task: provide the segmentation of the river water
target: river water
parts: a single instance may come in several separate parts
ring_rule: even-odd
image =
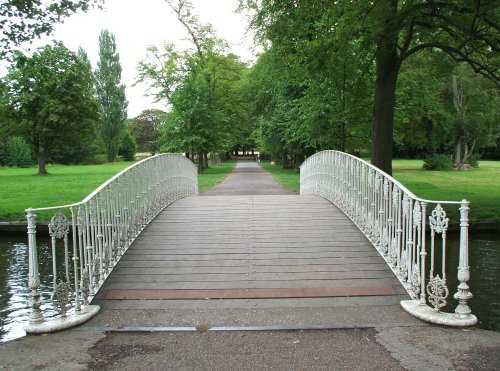
[[[28,305],[28,297],[29,291],[27,286],[28,258],[26,238],[18,236],[0,237],[0,341],[6,341],[24,336],[23,324],[28,321],[30,312]],[[480,328],[496,331],[500,331],[500,234],[476,234],[471,236],[470,241],[471,288],[474,298],[470,303],[473,313],[478,316]],[[40,267],[40,278],[45,280],[42,284],[42,294],[47,298],[52,284],[50,250],[49,240],[38,239]],[[448,280],[451,295],[456,292],[457,282],[456,277],[449,273]],[[458,249],[450,249],[448,257],[452,259],[451,264],[458,266]],[[448,239],[448,246],[458,246],[457,236],[451,235]],[[457,304],[453,302],[453,307]]]

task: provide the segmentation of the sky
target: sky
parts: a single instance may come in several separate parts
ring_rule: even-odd
[[[146,57],[146,48],[150,45],[162,46],[165,41],[174,43],[182,48],[187,46],[188,35],[164,0],[105,0],[104,11],[92,10],[86,13],[78,13],[66,19],[64,23],[56,26],[53,34],[36,41],[32,49],[54,40],[62,41],[65,46],[76,52],[79,46],[85,49],[95,69],[98,57],[98,38],[102,29],[107,29],[114,34],[122,68],[122,81],[126,86],[126,94],[129,102],[128,109],[128,117],[137,117],[144,109],[156,108],[166,110],[166,105],[161,103],[154,103],[153,97],[144,97],[147,92],[147,86],[143,85],[133,86],[136,79],[138,62]],[[192,0],[194,11],[202,23],[211,23],[214,27],[218,36],[228,41],[232,52],[240,56],[243,61],[254,61],[253,40],[251,35],[247,33],[247,22],[244,14],[235,14],[238,4],[238,0]]]

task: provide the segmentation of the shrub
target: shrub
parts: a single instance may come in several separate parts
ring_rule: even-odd
[[[123,134],[122,135],[120,147],[118,152],[120,156],[122,156],[124,161],[134,161],[137,148],[137,146],[135,140],[131,134],[128,130],[125,130]]]
[[[30,146],[26,142],[23,138],[14,136],[7,139],[3,146],[2,157],[1,161],[3,165],[7,166],[24,167],[28,167],[34,164],[34,158],[32,154]]]
[[[481,156],[478,154],[472,154],[466,162],[466,163],[470,165],[471,167],[476,168],[479,166],[479,161]]]
[[[424,159],[424,161],[423,168],[427,170],[440,170],[449,169],[452,167],[453,163],[452,159],[447,155],[442,154],[438,154],[440,155],[429,156]]]

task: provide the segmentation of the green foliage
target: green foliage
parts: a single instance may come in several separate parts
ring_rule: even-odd
[[[60,23],[66,18],[79,11],[86,11],[91,8],[97,7],[100,8],[104,0],[55,0],[48,2],[29,0],[20,1],[18,0],[2,0],[0,8],[0,58],[2,59],[11,55],[13,47],[17,47],[24,43],[29,42],[43,35],[48,35],[52,33],[54,24]]]
[[[96,96],[99,108],[99,119],[96,126],[107,155],[108,162],[113,162],[118,152],[121,134],[125,126],[125,121],[127,117],[127,108],[128,104],[125,94],[125,87],[121,82],[121,75],[122,69],[119,60],[119,55],[116,49],[115,36],[107,30],[103,30],[99,37],[99,58],[95,74]]]
[[[160,127],[164,124],[165,118],[165,112],[156,109],[144,110],[139,116],[132,119],[128,122],[127,127],[137,143],[138,150],[141,152],[150,152],[153,156],[157,150],[158,152],[159,147]]]
[[[86,65],[79,58],[60,43],[42,47],[29,58],[21,54],[16,54],[16,60],[10,68],[5,80],[5,88],[0,100],[7,108],[0,130],[8,134],[21,136],[30,144],[39,164],[39,173],[46,173],[45,163],[56,150],[66,146],[72,146],[77,145],[91,136],[93,132],[92,123],[97,118],[97,107],[92,95],[92,76]]]
[[[26,167],[30,166],[34,164],[34,159],[30,147],[22,137],[13,136],[8,138],[4,143],[0,143],[0,165],[3,166]]]
[[[124,161],[135,161],[135,155],[137,150],[137,146],[134,138],[128,130],[124,130],[121,137],[120,145],[118,153],[122,157]]]
[[[405,61],[424,50],[440,51],[454,60],[468,63],[475,71],[492,80],[498,86],[500,80],[497,73],[499,65],[496,18],[498,3],[492,1],[479,3],[458,1],[441,2],[438,7],[433,1],[405,2],[401,4],[393,0],[367,1],[332,1],[309,0],[302,1],[288,0],[241,0],[242,6],[253,13],[252,24],[265,47],[277,55],[277,65],[283,70],[270,92],[280,93],[285,80],[285,101],[277,102],[280,107],[275,120],[266,119],[266,125],[290,126],[290,131],[277,128],[278,140],[283,143],[289,142],[292,136],[299,145],[310,136],[313,141],[321,141],[335,131],[339,138],[339,147],[343,146],[344,134],[357,124],[368,124],[363,120],[366,103],[372,104],[372,163],[391,174],[391,164],[396,84]],[[417,100],[412,110],[429,110],[420,116],[421,123],[432,129],[443,110],[432,104],[431,93],[427,99]],[[337,126],[323,125],[335,114]],[[424,94],[430,90],[430,79],[426,79]],[[407,76],[416,88],[420,83],[411,76]],[[429,137],[424,142],[426,147],[434,147]],[[408,97],[419,93],[412,90],[403,93]],[[373,91],[370,97],[363,97],[367,90]],[[291,119],[284,122],[280,112]],[[268,128],[264,127],[261,133],[265,135]],[[357,137],[360,130],[352,130]]]
[[[477,154],[473,154],[468,158],[467,163],[468,164],[473,168],[477,168],[479,166],[479,162],[481,157],[481,155]]]
[[[198,153],[201,159],[209,152],[225,152],[239,143],[242,124],[248,123],[244,100],[239,92],[240,82],[246,67],[236,56],[227,52],[227,42],[216,37],[211,25],[203,25],[192,12],[192,5],[189,0],[166,1],[190,36],[194,49],[179,51],[172,44],[166,43],[162,49],[150,46],[146,60],[142,61],[139,66],[139,81],[148,83],[158,100],[164,100],[172,107],[165,119],[165,123],[161,129],[162,133],[160,141],[161,149],[167,151]],[[203,161],[200,161],[200,170],[204,168]]]
[[[449,155],[442,154],[439,154],[435,155],[426,157],[424,161],[423,168],[426,170],[437,170],[441,171],[442,170],[451,169],[453,162]]]

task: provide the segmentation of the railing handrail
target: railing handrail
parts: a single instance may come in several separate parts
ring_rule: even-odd
[[[312,194],[324,197],[339,207],[354,223],[374,246],[395,274],[412,299],[401,301],[401,306],[411,314],[424,320],[445,325],[466,326],[477,324],[477,319],[471,312],[468,302],[472,297],[468,284],[470,278],[468,230],[469,224],[469,201],[442,201],[420,198],[393,177],[364,160],[344,152],[328,150],[319,152],[307,159],[300,167],[300,194]],[[447,246],[446,233],[449,227],[449,219],[441,204],[459,205],[460,219],[459,266],[451,266],[446,254],[452,246]],[[448,278],[451,271],[456,272],[459,284],[453,297],[459,302],[454,313],[441,312],[449,303],[448,299],[450,292]]]
[[[63,205],[47,207],[37,208],[29,208],[25,209],[26,212],[31,211],[31,212],[46,211],[75,207],[85,204],[103,189],[110,184],[115,180],[135,167],[140,165],[145,162],[164,155],[165,154],[161,153],[153,156],[148,157],[142,160],[138,161],[133,164],[122,170],[106,181],[99,186],[81,201],[75,203]],[[196,166],[191,161],[191,165],[196,168]],[[185,157],[181,154],[176,154],[181,157]]]
[[[399,181],[393,177],[377,167],[362,159],[348,153],[332,150],[324,150],[316,153],[315,155],[319,154],[323,152],[337,152],[352,158],[358,161],[363,163],[368,166],[375,171],[390,179],[390,180],[411,197],[421,202],[431,203],[452,204],[459,204],[468,200],[454,201],[449,201],[444,200],[442,201],[426,199],[417,196]],[[300,166],[301,169],[312,157],[311,156],[304,161]]]
[[[28,283],[30,290],[30,305],[31,309],[30,322],[24,327],[27,333],[40,333],[56,331],[83,323],[97,313],[99,306],[90,304],[92,299],[128,248],[153,218],[172,202],[184,197],[194,196],[198,194],[198,183],[196,166],[181,154],[164,153],[141,160],[122,170],[102,184],[80,202],[58,206],[27,209],[28,231]],[[37,244],[36,211],[54,210],[55,214],[48,223],[50,239],[52,264],[52,274],[40,277],[39,270]],[[42,283],[46,288],[49,280],[53,281],[50,298],[40,290]],[[50,313],[59,312],[60,316],[46,321],[43,312]],[[63,251],[64,255],[62,263],[57,258]],[[48,304],[42,308],[42,301]]]

